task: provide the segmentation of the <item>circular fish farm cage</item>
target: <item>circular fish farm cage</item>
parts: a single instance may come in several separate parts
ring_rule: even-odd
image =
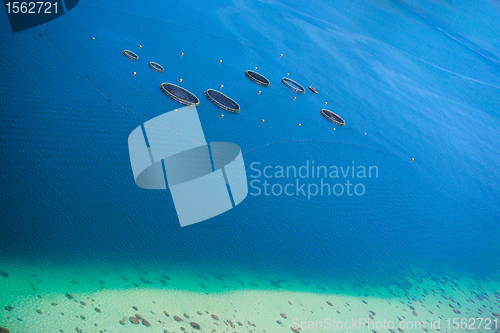
[[[235,113],[239,113],[241,111],[240,108],[239,104],[237,103],[233,100],[222,93],[212,89],[209,89],[205,91],[205,93],[206,97],[215,104],[221,108],[227,111]]]
[[[137,54],[129,50],[124,50],[123,53],[125,56],[132,60],[137,61],[139,57]]]
[[[331,111],[326,109],[322,109],[321,114],[326,118],[332,122],[340,126],[344,126],[345,125],[345,121],[339,116],[335,113]]]
[[[164,68],[159,64],[155,62],[150,62],[149,65],[150,68],[158,72],[160,72],[160,73],[164,71]]]
[[[270,85],[270,81],[267,78],[260,74],[256,72],[251,70],[247,70],[245,73],[246,76],[253,81],[258,84],[266,87]]]
[[[295,81],[291,79],[284,77],[283,77],[281,81],[283,84],[295,92],[301,93],[305,93],[305,88],[301,85]]]
[[[178,102],[185,105],[192,106],[198,106],[200,103],[199,99],[192,93],[185,89],[176,85],[169,83],[165,82],[160,85],[161,90],[168,96]]]

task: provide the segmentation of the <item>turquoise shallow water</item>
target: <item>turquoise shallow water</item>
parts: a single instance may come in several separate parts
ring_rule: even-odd
[[[284,274],[358,285],[384,283],[389,275],[396,285],[404,285],[414,269],[443,275],[464,276],[478,281],[498,278],[499,230],[499,92],[498,43],[491,34],[499,29],[496,5],[483,1],[473,14],[464,1],[446,5],[428,2],[285,3],[275,1],[198,3],[124,2],[120,3],[83,1],[69,13],[42,26],[12,35],[5,14],[0,26],[2,39],[1,124],[1,219],[0,252],[6,268],[21,264],[65,265],[69,262],[100,266],[109,263],[173,268],[182,264],[212,271],[229,269]],[[207,141],[236,142],[242,149],[249,178],[252,174],[250,164],[299,167],[308,163],[329,166],[378,166],[379,178],[356,180],[363,183],[367,192],[362,196],[260,196],[249,195],[235,210],[186,228],[179,227],[169,191],[145,191],[134,185],[128,154],[127,137],[142,122],[181,106],[163,94],[157,86],[164,81],[177,84],[182,77],[182,86],[196,94],[201,101],[198,111]],[[207,88],[218,89],[223,84],[222,91],[240,104],[242,113],[235,115],[220,110],[202,95]],[[305,86],[315,84],[320,94],[295,95],[279,81],[286,75]],[[346,126],[332,131],[333,126],[319,114],[325,103],[346,120]],[[270,87],[261,87],[244,77],[244,70],[256,68],[272,82]],[[131,49],[141,57],[135,63],[121,55],[122,49]],[[164,73],[153,72],[147,65],[154,60],[166,68]],[[273,183],[286,185],[287,179],[271,179]],[[481,15],[484,28],[476,22]]]
[[[239,268],[225,269],[220,267],[168,265],[148,265],[138,259],[124,263],[79,263],[60,265],[37,263],[2,262],[2,286],[7,292],[2,294],[0,301],[6,305],[0,314],[0,322],[12,332],[53,332],[81,330],[85,332],[115,331],[120,332],[164,332],[195,331],[209,332],[231,327],[233,332],[288,332],[302,321],[303,331],[332,331],[325,325],[317,329],[309,323],[347,322],[369,320],[377,327],[358,325],[357,332],[371,332],[385,321],[391,329],[403,324],[404,330],[409,332],[438,331],[435,322],[441,319],[441,330],[449,329],[452,321],[466,321],[477,332],[490,332],[498,328],[498,312],[500,301],[498,280],[483,279],[479,281],[450,272],[446,275],[415,269],[407,270],[403,276],[395,273],[382,284],[371,281],[358,282],[352,279],[340,282],[334,277],[323,279],[312,276],[306,276],[299,271],[285,273],[281,270],[264,272]],[[129,317],[138,316],[147,320],[143,325],[134,325]],[[191,329],[191,322],[200,325],[200,330]],[[455,328],[456,332],[470,332],[470,330]],[[480,317],[484,323],[479,327]]]

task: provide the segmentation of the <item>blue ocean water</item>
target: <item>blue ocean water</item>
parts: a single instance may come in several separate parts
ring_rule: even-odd
[[[500,126],[499,9],[493,2],[483,1],[471,11],[469,2],[395,1],[314,2],[286,1],[148,2],[81,1],[71,12],[44,25],[12,35],[6,14],[1,14],[1,168],[1,212],[0,255],[4,258],[49,265],[71,262],[111,262],[126,265],[193,265],[200,268],[237,267],[259,271],[283,271],[302,276],[327,276],[341,280],[379,281],[405,279],[405,273],[416,267],[425,270],[479,277],[497,276],[499,270]],[[180,229],[169,191],[147,191],[136,187],[128,158],[127,135],[144,121],[181,106],[162,93],[157,85],[164,82],[178,83],[182,77],[182,86],[196,94],[201,101],[198,111],[207,141],[236,142],[242,149],[249,179],[256,173],[249,166],[301,166],[311,164],[329,166],[377,166],[379,177],[361,180],[367,191],[361,196],[255,196],[250,194],[244,202],[228,212],[204,222]],[[224,84],[222,91],[240,104],[242,111],[238,116],[220,110],[202,95],[207,88],[217,89]],[[315,84],[320,94],[296,95],[279,82],[286,75],[304,85]],[[332,131],[334,126],[319,114],[325,103],[346,120],[346,126]],[[244,70],[256,68],[272,82],[269,88],[260,87],[245,77]],[[141,57],[134,63],[120,54],[125,48],[135,51]],[[165,67],[165,73],[153,72],[147,65],[152,60]],[[289,180],[273,178],[274,183],[285,185]]]

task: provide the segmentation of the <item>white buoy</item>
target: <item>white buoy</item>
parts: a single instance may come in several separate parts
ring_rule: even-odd
[[[185,54],[182,52],[181,55],[182,56]]]
[[[261,122],[262,123],[266,120],[262,119]]]
[[[412,163],[414,160],[414,158],[412,158],[411,161]]]
[[[334,131],[337,129],[333,128],[333,132]]]
[[[258,67],[256,65],[255,69],[256,71]]]
[[[218,62],[221,63],[222,63],[222,59]]]
[[[95,37],[93,37],[93,40],[95,40]]]
[[[142,45],[139,45],[139,48],[142,48]]]
[[[296,96],[294,96],[294,100],[296,100]]]
[[[175,109],[175,112],[177,112],[177,109]]]
[[[136,75],[136,72],[133,72],[133,75]]]
[[[224,116],[225,115],[221,114],[220,118],[223,118]]]
[[[220,87],[222,90],[223,86],[222,83]]]
[[[283,53],[282,55],[281,53],[280,58],[283,57]]]
[[[301,123],[299,123],[298,125],[300,128],[301,124]]]
[[[179,82],[182,82],[183,81],[182,77],[180,80],[179,78]]]
[[[259,96],[261,93],[260,89],[258,92]]]
[[[327,102],[325,102],[325,105],[327,105]]]

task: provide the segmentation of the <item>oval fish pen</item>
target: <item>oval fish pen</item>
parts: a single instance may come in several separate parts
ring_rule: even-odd
[[[164,68],[159,64],[154,62],[150,62],[149,65],[150,68],[158,72],[160,72],[160,73],[164,71]]]
[[[237,103],[233,100],[222,93],[212,89],[208,89],[205,93],[206,97],[215,104],[221,108],[227,111],[234,112],[232,113],[237,113],[241,112],[239,104]]]
[[[124,49],[123,54],[130,59],[135,61],[139,59],[138,55],[133,52],[129,50],[125,50]]]
[[[169,83],[165,82],[160,85],[161,90],[168,96],[178,102],[185,105],[192,106],[198,106],[200,103],[199,99],[192,93],[185,89],[176,85]]]
[[[246,76],[250,79],[258,84],[259,84],[266,87],[270,85],[270,81],[267,78],[260,74],[256,72],[251,70],[247,70],[245,73]]]
[[[295,81],[285,77],[283,77],[281,81],[283,84],[295,92],[301,93],[305,93],[305,88],[301,85]]]
[[[335,113],[331,111],[326,109],[322,109],[321,114],[326,118],[332,122],[340,126],[344,126],[345,125],[345,121],[339,116]]]

